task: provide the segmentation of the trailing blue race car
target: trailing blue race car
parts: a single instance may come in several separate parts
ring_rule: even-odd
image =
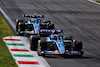
[[[36,35],[32,35],[30,38],[31,48],[31,50],[37,50],[38,55],[49,55],[47,54],[51,55],[49,54],[63,55],[74,55],[82,57],[80,56],[82,56],[84,52],[83,53],[82,42],[81,41],[73,40],[72,37],[64,37],[62,33],[63,33],[62,30],[41,30],[39,31],[40,37]]]
[[[27,35],[31,35],[38,34],[38,31],[41,29],[54,29],[54,24],[50,24],[52,23],[49,21],[47,21],[43,22],[44,18],[44,15],[28,15],[26,14],[22,16],[27,17],[31,18],[27,21],[23,20],[18,20],[17,18],[16,23],[16,30],[18,33],[18,35],[27,36]]]

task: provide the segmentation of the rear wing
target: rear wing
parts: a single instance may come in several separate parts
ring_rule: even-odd
[[[44,15],[32,15],[24,14],[23,17],[27,17],[34,18],[44,18]]]
[[[39,33],[47,33],[56,34],[63,33],[63,31],[61,30],[40,30]]]
[[[45,30],[41,29],[43,30],[39,30],[39,35],[42,37],[47,37],[51,35],[52,34],[57,34],[62,33],[62,30]]]

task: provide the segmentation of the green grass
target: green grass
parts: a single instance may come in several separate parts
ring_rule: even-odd
[[[7,36],[11,36],[15,35],[8,25],[2,17],[1,15],[0,18],[0,67],[18,67],[16,63],[15,62],[15,61],[12,57],[12,56],[9,51],[5,44],[6,43],[4,43],[2,38]]]
[[[95,1],[99,3],[100,3],[100,1]]]

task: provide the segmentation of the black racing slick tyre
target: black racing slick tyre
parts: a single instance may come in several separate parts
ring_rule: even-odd
[[[54,30],[53,29],[55,28],[54,24],[50,24],[48,27],[48,29]]]
[[[76,41],[74,48],[75,50],[80,51],[82,50],[82,42],[80,41]]]
[[[47,43],[43,41],[39,41],[38,43],[38,47],[37,52],[39,56],[45,56],[45,54],[42,54],[41,51],[43,51],[47,49],[46,45],[47,47],[46,43],[47,45]]]
[[[23,22],[22,24],[20,21],[19,26],[20,31],[25,31],[25,23]]]
[[[47,43],[43,41],[40,42],[41,47],[41,51],[47,50]]]
[[[24,33],[20,33],[21,31],[25,31],[25,23],[23,22],[19,22],[18,27],[18,35],[20,36],[24,36]]]
[[[43,23],[45,24],[40,24],[40,29],[47,29],[47,24]]]
[[[19,22],[23,22],[25,20],[20,20],[16,19],[16,30],[18,33],[18,28]]]
[[[38,40],[41,38],[37,35],[33,35],[31,36],[30,37],[30,45],[31,43],[30,49],[34,51],[36,51],[37,50]]]
[[[79,51],[80,53],[80,55],[76,55],[76,57],[82,57],[83,53],[84,54],[82,42],[80,41],[76,41],[74,47],[74,51]]]

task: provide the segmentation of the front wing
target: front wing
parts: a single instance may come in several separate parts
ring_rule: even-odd
[[[81,55],[82,53],[82,51],[72,51],[66,50],[64,54],[69,55]],[[41,54],[51,54],[52,55],[53,54],[58,55],[62,54],[58,51],[60,50],[50,51],[44,50],[46,51],[41,51]]]

